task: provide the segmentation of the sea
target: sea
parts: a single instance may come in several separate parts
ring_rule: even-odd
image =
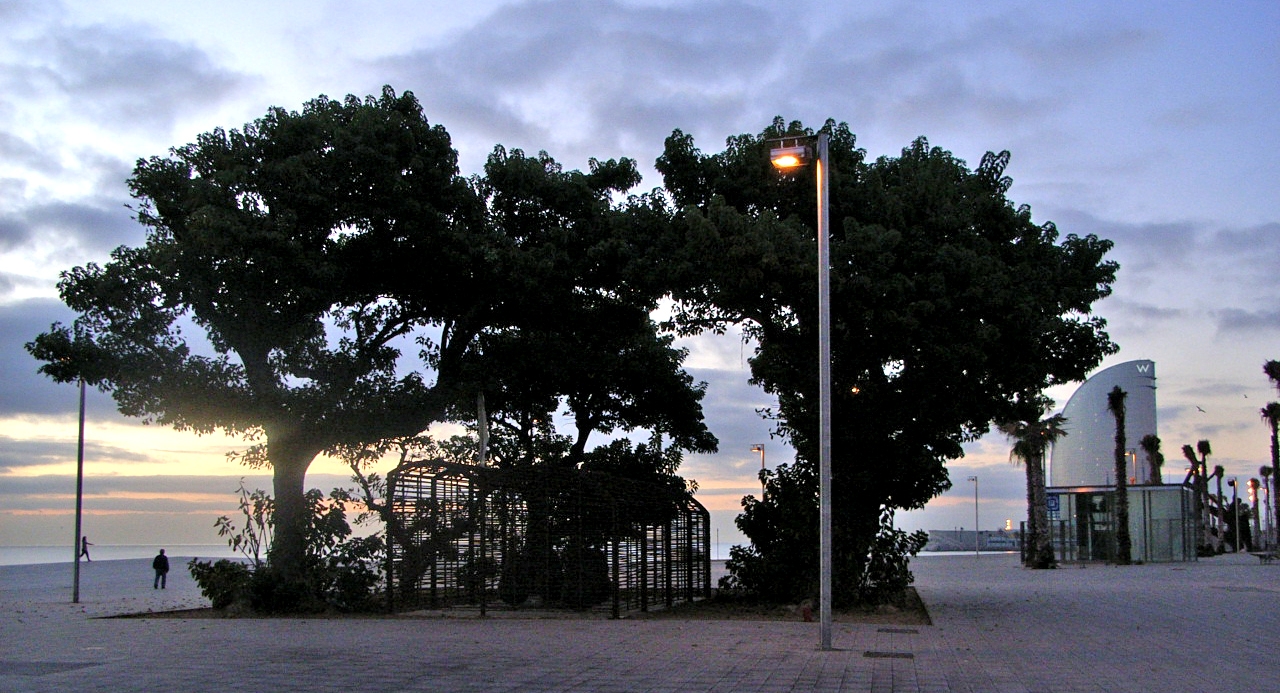
[[[244,557],[225,544],[151,545],[131,545],[95,544],[90,547],[90,559],[95,560],[116,560],[154,557],[162,547],[175,562],[179,559],[184,563],[192,558],[211,559]],[[0,546],[0,566],[22,565],[70,562],[74,561],[74,549],[69,546]],[[715,543],[712,547],[711,561],[722,564],[729,556],[730,543]],[[972,550],[962,551],[921,551],[920,556],[974,555]],[[981,551],[982,555],[993,555],[1011,552],[997,551]]]
[[[165,545],[128,545],[94,544],[90,546],[89,558],[94,561],[145,558],[153,558],[162,547],[173,561],[180,559],[184,563],[192,558],[211,559],[243,557],[225,544]],[[5,566],[73,562],[75,558],[75,550],[69,546],[0,546],[0,566]]]

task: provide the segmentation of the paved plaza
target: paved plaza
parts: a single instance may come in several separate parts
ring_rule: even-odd
[[[81,604],[71,604],[71,564],[0,567],[0,691],[523,691],[725,691],[1041,692],[1058,691],[1280,691],[1277,632],[1280,627],[1280,564],[1262,565],[1252,556],[1225,556],[1189,564],[1067,567],[1053,571],[1024,571],[1012,555],[921,556],[911,564],[934,624],[925,626],[890,626],[836,622],[833,651],[819,651],[817,623],[574,618],[216,619],[114,619],[101,616],[194,607],[206,604],[178,559],[167,590],[152,590],[149,560],[101,561],[81,566]]]

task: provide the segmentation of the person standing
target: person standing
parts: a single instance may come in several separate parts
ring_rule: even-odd
[[[87,561],[91,562],[89,555],[89,551],[88,547],[94,544],[88,542],[87,536],[82,536],[81,543],[81,548],[79,556],[84,557]]]
[[[153,582],[153,589],[165,589],[167,580],[167,574],[169,571],[169,562],[164,549],[160,549],[158,554],[153,560],[152,566],[155,572],[155,578]]]

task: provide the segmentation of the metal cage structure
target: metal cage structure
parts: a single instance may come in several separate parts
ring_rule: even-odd
[[[388,494],[393,520],[388,529],[388,595],[397,608],[478,606],[482,615],[490,608],[555,608],[607,610],[612,617],[709,597],[711,588],[709,512],[685,490],[580,470],[543,467],[504,469],[434,461],[418,461],[402,465],[388,474]]]

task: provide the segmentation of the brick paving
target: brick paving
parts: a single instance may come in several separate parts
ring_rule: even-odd
[[[823,691],[1024,693],[1102,691],[1280,691],[1275,653],[1280,615],[1280,565],[1263,566],[1251,556],[1225,556],[1189,564],[1023,570],[1010,555],[921,556],[911,566],[934,625],[898,626],[836,623],[833,652],[818,651],[818,624],[802,622],[472,618],[318,619],[106,619],[96,616],[185,608],[205,603],[183,569],[172,572],[168,591],[151,590],[148,560],[98,562],[83,567],[81,605],[70,605],[70,565],[0,567],[0,691],[521,691],[779,692]]]

